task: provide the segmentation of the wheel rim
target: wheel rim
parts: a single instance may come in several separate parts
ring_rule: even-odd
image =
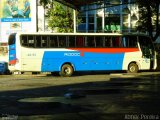
[[[64,70],[65,74],[67,75],[71,73],[71,69],[68,67],[67,66]]]
[[[135,66],[131,66],[130,69],[131,72],[135,72],[136,70]]]

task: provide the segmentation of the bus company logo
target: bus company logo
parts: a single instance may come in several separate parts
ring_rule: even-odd
[[[80,56],[82,54],[78,53],[64,53],[64,56]]]

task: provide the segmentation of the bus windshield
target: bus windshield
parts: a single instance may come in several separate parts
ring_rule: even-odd
[[[11,45],[15,44],[15,39],[16,33],[14,33],[10,35],[8,40],[8,44]]]
[[[149,58],[152,56],[153,56],[154,52],[154,47],[152,41],[149,37],[143,36],[139,36],[139,42],[142,52],[142,53],[144,57]]]

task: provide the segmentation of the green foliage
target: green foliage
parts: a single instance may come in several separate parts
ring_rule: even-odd
[[[48,24],[49,28],[53,29],[52,30],[52,31],[59,32],[73,32],[74,23],[73,18],[73,9],[70,8],[59,3],[52,0],[51,1],[45,0],[40,0],[41,4],[45,6],[44,7],[49,4],[51,7],[52,5],[52,7],[48,9],[47,15],[46,15],[48,19]],[[76,22],[79,23],[81,22],[81,19],[77,19]]]
[[[160,0],[136,0],[136,1],[139,6],[139,18],[137,30],[143,32],[148,32],[151,38],[155,41],[160,34],[160,27],[159,16],[159,12]]]
[[[40,0],[40,4],[44,6],[45,7],[47,7],[45,6],[51,2],[52,1],[48,0]]]
[[[67,7],[65,7],[58,3],[54,3],[54,7],[48,11],[48,26],[53,30],[55,30],[56,27],[56,31],[59,32],[73,32],[73,14],[71,13],[72,11]]]

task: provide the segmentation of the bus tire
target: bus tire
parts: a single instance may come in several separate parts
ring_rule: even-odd
[[[73,73],[73,67],[72,66],[68,64],[64,64],[61,69],[60,74],[61,76],[66,77],[70,77]]]
[[[139,69],[137,64],[135,63],[130,63],[128,67],[128,71],[126,72],[131,73],[138,73],[138,71]]]

